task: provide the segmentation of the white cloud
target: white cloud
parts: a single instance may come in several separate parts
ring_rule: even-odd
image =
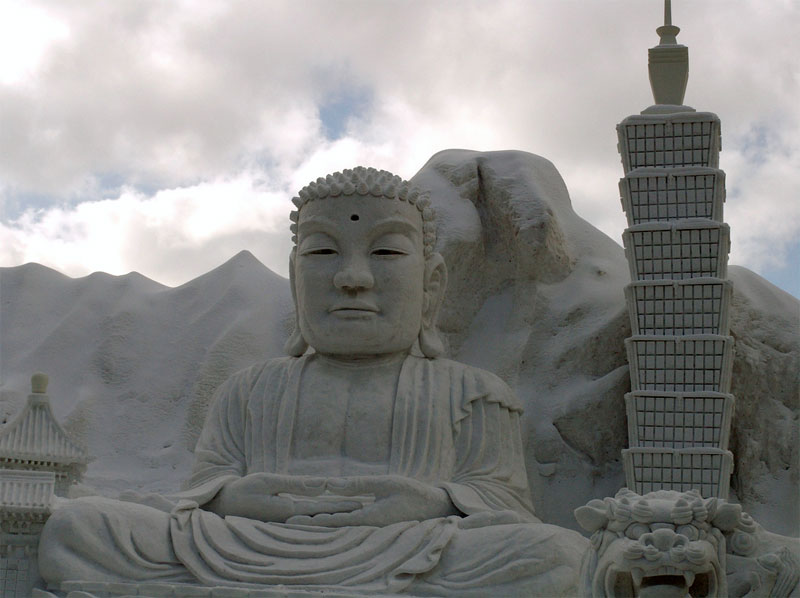
[[[792,261],[797,270],[797,256],[790,253],[800,237],[800,142],[798,129],[765,130],[757,147],[750,147],[751,141],[743,140],[726,158],[728,197],[725,216],[732,229],[731,261],[735,263],[749,264],[756,268],[780,269],[791,266]]]
[[[130,190],[113,199],[81,203],[76,206],[26,212],[22,217],[8,224],[0,224],[0,240],[8,253],[2,258],[18,263],[33,261],[49,265],[70,276],[84,276],[97,269],[118,275],[146,267],[148,276],[169,285],[180,284],[217,266],[242,249],[249,249],[267,265],[284,274],[289,249],[287,207],[289,203],[287,194],[258,187],[251,176],[244,174],[234,179],[209,182],[190,187],[161,190],[151,197]]]
[[[155,253],[181,247],[189,271],[198,272],[215,256],[235,245],[232,232],[250,230],[248,216],[227,207],[232,181],[248,179],[253,194],[266,187],[286,200],[312,178],[359,163],[386,168],[410,178],[434,152],[451,147],[528,150],[552,160],[565,178],[577,212],[618,241],[625,225],[616,186],[622,171],[616,149],[615,124],[651,103],[646,70],[647,48],[656,44],[661,2],[502,1],[422,2],[218,2],[156,3],[121,1],[31,5],[41,16],[39,49],[19,58],[27,83],[0,86],[0,196],[30,193],[51,198],[52,212],[4,224],[4,235],[13,237],[15,250],[0,249],[3,264],[34,257],[59,268],[52,255],[73,255],[71,262],[90,269],[133,268],[153,277],[166,276]],[[698,109],[716,111],[724,121],[721,166],[728,173],[727,217],[733,229],[733,261],[758,270],[788,263],[790,243],[798,236],[797,191],[800,186],[800,116],[795,106],[800,80],[799,4],[743,0],[736,2],[679,3],[673,7],[673,20],[683,28],[678,40],[690,47],[691,71],[686,101]],[[317,108],[349,86],[369,96],[368,108],[352,115],[341,139],[326,140]],[[165,212],[181,204],[172,192],[204,189],[219,201],[192,202],[196,231]],[[99,250],[105,232],[93,231],[116,212],[124,232],[106,240],[110,248]],[[769,132],[769,142],[754,153],[746,147],[755,129]],[[162,230],[150,253],[126,249]],[[57,230],[77,223],[84,232],[67,239]],[[121,182],[129,192],[104,189],[104,176]],[[60,251],[46,251],[45,231]],[[157,228],[147,218],[164,218]]]
[[[67,25],[43,9],[16,0],[4,0],[0,22],[0,85],[24,85],[29,77],[35,72],[48,48],[54,43],[69,37],[69,29]]]

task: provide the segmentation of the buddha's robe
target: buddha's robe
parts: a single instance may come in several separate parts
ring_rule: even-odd
[[[581,558],[588,543],[578,533],[539,523],[532,510],[524,465],[519,422],[522,407],[507,385],[494,375],[452,361],[408,356],[401,367],[395,399],[387,473],[413,478],[445,489],[462,515],[397,523],[381,527],[362,526],[342,528],[262,522],[234,516],[223,518],[202,508],[226,482],[253,472],[290,473],[292,433],[303,369],[312,356],[274,360],[238,373],[221,386],[212,405],[195,452],[196,460],[188,489],[170,515],[153,513],[153,525],[167,527],[172,551],[153,550],[160,562],[143,564],[164,579],[183,580],[187,572],[203,585],[254,587],[277,584],[322,588],[338,587],[371,594],[406,592],[421,595],[479,595],[490,587],[505,595],[569,595],[574,592]],[[120,562],[130,563],[126,550],[138,561],[147,561],[147,538],[136,539],[150,508],[131,504],[140,510],[130,518],[131,531],[105,531],[99,536],[115,538],[114,544],[100,549],[122,551]],[[104,580],[125,581],[145,579],[127,569]],[[107,514],[92,523],[126,527],[120,520]],[[58,551],[42,549],[41,558],[54,558]],[[93,554],[77,555],[71,549],[69,558],[91,559]],[[91,509],[106,509],[110,503],[95,502]],[[56,542],[55,534],[46,534],[44,540]],[[77,571],[89,569],[76,561]]]

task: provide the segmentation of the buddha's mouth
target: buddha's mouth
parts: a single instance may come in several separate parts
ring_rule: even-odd
[[[365,319],[373,317],[376,315],[376,312],[367,310],[345,309],[341,310],[337,310],[330,313],[340,318],[345,319]]]
[[[346,304],[334,305],[328,312],[340,317],[349,318],[360,318],[374,316],[378,311],[377,307],[371,304],[363,302],[355,302]]]

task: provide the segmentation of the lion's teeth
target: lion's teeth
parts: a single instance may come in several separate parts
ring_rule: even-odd
[[[688,570],[683,572],[687,587],[688,588],[689,588],[693,585],[695,578],[695,572],[691,571],[692,570]]]

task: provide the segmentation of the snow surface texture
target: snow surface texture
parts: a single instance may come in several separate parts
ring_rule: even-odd
[[[449,288],[439,323],[454,359],[498,373],[515,389],[525,406],[526,461],[537,513],[544,521],[578,529],[571,511],[594,497],[613,496],[624,483],[620,452],[627,442],[624,395],[630,388],[624,342],[631,332],[623,291],[630,279],[623,248],[574,213],[565,184],[550,161],[524,152],[478,152],[450,150],[436,154],[412,180],[429,191],[439,224],[438,247],[449,267]],[[194,447],[212,391],[230,374],[254,362],[279,355],[294,320],[288,281],[267,269],[246,251],[218,268],[178,288],[165,287],[134,273],[119,277],[98,273],[76,280],[36,264],[0,269],[0,424],[22,407],[32,372],[42,371],[50,375],[49,394],[57,416],[94,457],[80,491],[114,496],[122,490],[175,491],[188,475]],[[731,493],[766,529],[787,535],[800,536],[798,415],[800,411],[800,302],[746,269],[731,266],[728,277],[734,282],[731,329],[736,341],[732,391],[737,398],[731,445],[736,461]],[[611,194],[608,209],[621,209]]]

